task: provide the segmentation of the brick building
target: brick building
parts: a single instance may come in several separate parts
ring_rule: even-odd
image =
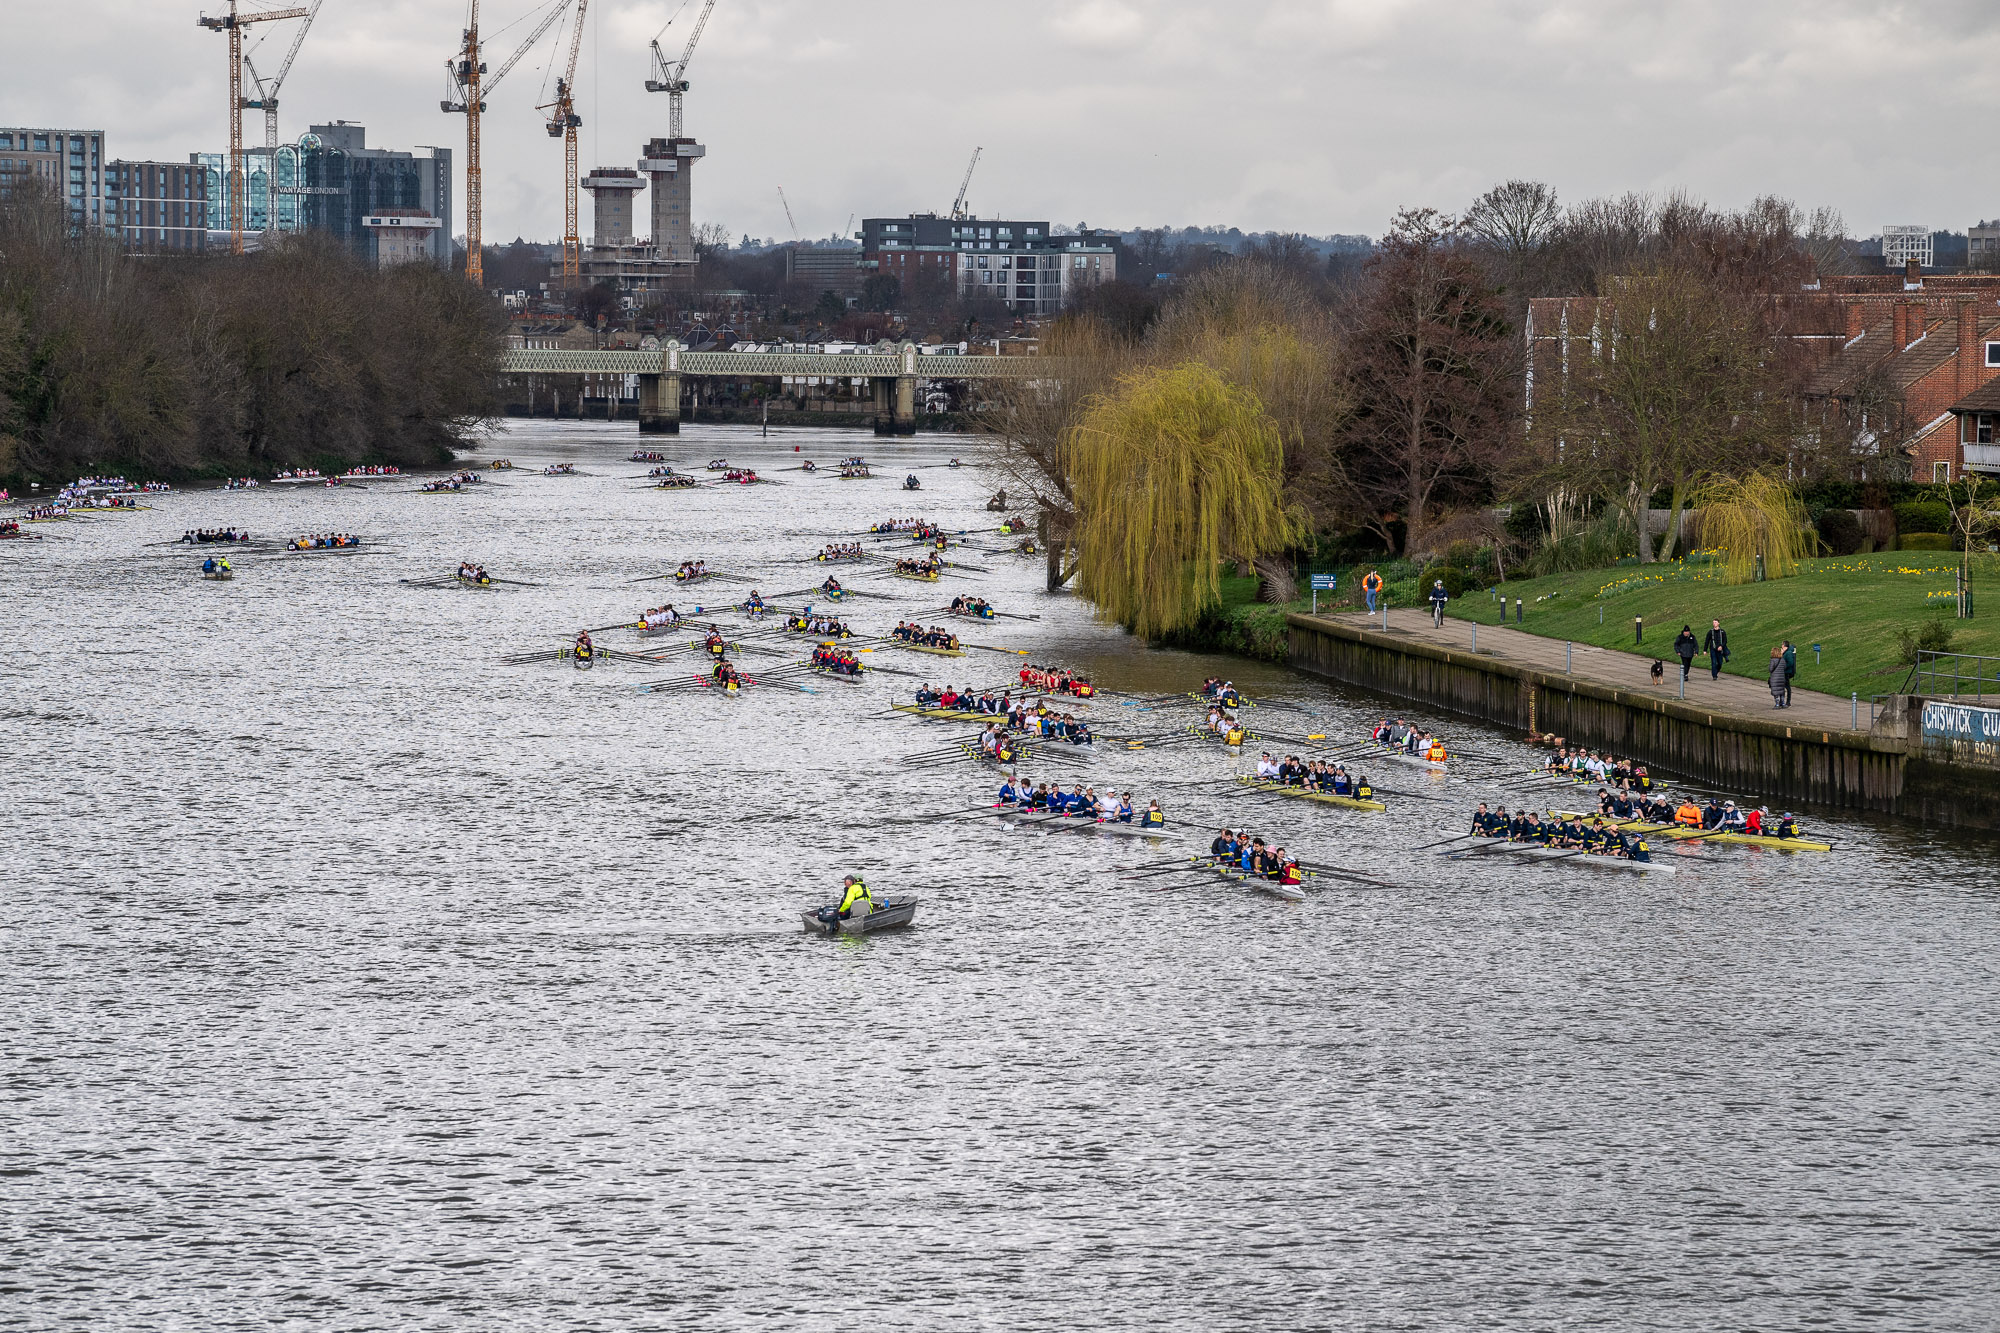
[[[1871,432],[1875,454],[1900,456],[1900,465],[1881,469],[1892,476],[1905,469],[1915,481],[1955,480],[1965,471],[2000,474],[2000,386],[2000,274],[1923,275],[1912,262],[1900,274],[1831,276],[1774,299],[1779,334],[1809,361],[1801,392],[1803,415],[1807,421],[1841,415]],[[1538,298],[1530,301],[1526,324],[1526,400],[1531,413],[1536,394],[1559,382],[1574,358],[1600,355],[1616,317],[1616,298]]]

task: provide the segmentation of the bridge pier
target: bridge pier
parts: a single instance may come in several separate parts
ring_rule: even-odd
[[[916,376],[876,377],[871,380],[876,415],[874,425],[876,435],[914,435],[916,431],[915,410]]]
[[[639,400],[639,429],[642,434],[679,434],[681,379],[680,374],[640,374],[638,378]]]

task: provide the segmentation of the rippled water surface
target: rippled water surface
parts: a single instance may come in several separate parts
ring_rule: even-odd
[[[1990,1328],[2000,1323],[1994,844],[1880,821],[1813,815],[1833,855],[1676,848],[1673,878],[1439,857],[1416,848],[1456,831],[1476,800],[1518,800],[1529,749],[1462,720],[1433,718],[1487,777],[1379,770],[1389,814],[1236,803],[1220,749],[1160,747],[1039,774],[1158,796],[1177,823],[1252,827],[1394,886],[1317,882],[1299,906],[1188,877],[1120,878],[1182,849],[931,818],[991,789],[973,768],[905,765],[967,730],[885,714],[914,678],[745,692],[639,692],[666,667],[500,664],[670,596],[638,578],[693,556],[753,575],[767,595],[817,581],[819,567],[786,563],[878,519],[909,513],[984,527],[981,479],[940,465],[970,441],[706,429],[660,445],[684,468],[725,453],[789,484],[664,495],[642,487],[629,425],[519,425],[488,449],[527,465],[566,459],[592,476],[504,476],[471,496],[415,495],[412,483],[168,495],[151,512],[41,528],[69,540],[0,545],[0,866],[0,1326],[114,1329]],[[1379,717],[1383,703],[1280,669],[1141,648],[1040,587],[1038,564],[971,554],[993,572],[947,583],[1028,615],[965,636],[1085,669],[1131,696],[1186,689],[1216,671],[1275,701],[1256,722],[1343,737]],[[261,533],[351,529],[393,555],[242,558],[233,585],[200,582],[181,530],[232,522]],[[850,870],[926,899],[914,931],[838,943],[803,935],[796,916]],[[865,632],[939,603],[936,589],[884,579],[849,617]],[[960,663],[881,651],[867,661],[997,685],[1021,658],[983,651]],[[465,558],[534,585],[485,594],[405,585]],[[794,443],[821,460],[863,449],[885,479],[851,484],[787,471]],[[1191,716],[1104,698],[1091,712],[1104,731],[1171,732]],[[921,497],[894,489],[920,463]]]

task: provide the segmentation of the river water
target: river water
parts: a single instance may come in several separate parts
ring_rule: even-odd
[[[667,667],[499,663],[675,596],[634,580],[690,557],[754,576],[767,596],[818,581],[822,567],[785,563],[883,517],[986,525],[971,441],[705,428],[656,444],[683,468],[726,454],[788,484],[664,494],[643,488],[630,425],[517,423],[481,455],[577,463],[579,478],[502,475],[473,495],[416,495],[411,482],[173,494],[145,513],[40,527],[67,540],[0,545],[0,798],[0,1327],[118,1329],[1991,1328],[2000,1318],[1996,877],[1990,840],[1817,812],[1808,826],[1840,844],[1831,856],[1716,847],[1661,852],[1673,878],[1438,856],[1414,849],[1457,831],[1476,800],[1550,799],[1514,777],[1535,759],[1515,738],[1448,717],[1433,720],[1485,777],[1378,770],[1388,814],[1238,803],[1221,749],[1160,747],[1039,773],[1158,797],[1178,824],[1243,826],[1396,886],[1318,881],[1296,906],[1190,877],[1119,878],[1183,849],[929,817],[991,790],[982,772],[901,763],[968,730],[883,714],[918,681],[642,693]],[[1344,738],[1381,715],[1382,703],[1282,669],[1145,649],[1039,586],[1039,562],[963,553],[992,572],[945,581],[1024,615],[964,635],[1085,670],[1130,696],[1188,689],[1215,672],[1272,701],[1254,720]],[[343,529],[368,538],[368,555],[241,558],[233,584],[202,583],[181,530],[234,523],[268,535]],[[850,871],[925,899],[915,930],[859,940],[809,938],[797,918]],[[864,659],[954,682],[999,683],[1022,658],[978,651],[963,663],[883,651]],[[848,618],[871,632],[940,602],[936,588],[882,579]],[[1191,713],[1107,696],[1090,711],[1103,731],[1174,732]],[[533,586],[482,593],[410,585],[465,558]],[[775,470],[860,449],[879,463],[872,483]]]

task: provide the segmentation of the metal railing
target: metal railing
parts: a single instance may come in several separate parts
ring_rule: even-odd
[[[1958,696],[1969,693],[1981,699],[1990,691],[2000,698],[2000,657],[1919,650],[1902,692],[1906,694]]]

